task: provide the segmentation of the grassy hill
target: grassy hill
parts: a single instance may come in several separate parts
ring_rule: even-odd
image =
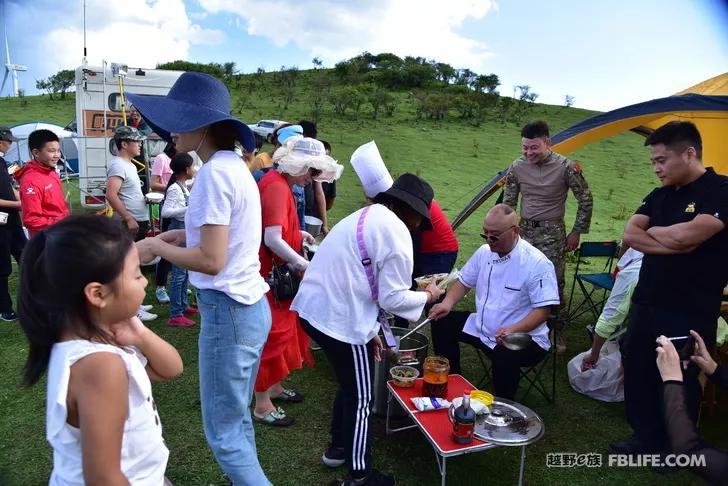
[[[495,114],[477,127],[451,112],[442,120],[419,119],[415,92],[397,92],[394,115],[373,120],[371,108],[365,105],[358,115],[335,116],[330,105],[325,105],[319,121],[319,137],[332,143],[334,156],[347,167],[337,187],[338,196],[330,218],[335,222],[362,205],[364,198],[359,182],[348,161],[355,147],[375,139],[392,175],[413,171],[431,182],[438,200],[452,219],[495,172],[506,167],[520,152],[520,125],[511,120],[503,124]],[[693,480],[689,472],[663,478],[644,468],[546,468],[546,454],[553,452],[606,453],[606,443],[623,438],[629,433],[622,405],[597,402],[574,392],[568,385],[565,370],[567,360],[590,345],[583,327],[590,322],[586,317],[568,327],[568,352],[558,357],[557,400],[553,405],[532,394],[525,403],[542,415],[546,423],[547,436],[527,449],[526,480],[529,484],[657,484],[686,484]],[[294,373],[287,383],[306,395],[306,403],[285,408],[298,422],[287,430],[256,427],[259,458],[274,485],[322,484],[341,475],[320,465],[320,456],[326,443],[331,400],[334,392],[334,377],[324,357],[318,352],[316,368]],[[0,485],[36,485],[47,481],[51,462],[50,450],[44,439],[44,383],[26,391],[17,387],[17,378],[28,347],[16,324],[1,323],[0,330],[0,409],[5,413],[0,425]],[[154,386],[171,454],[167,475],[177,485],[227,484],[207,449],[200,422],[197,371],[197,328],[175,329],[166,327],[166,309],[159,305],[160,318],[150,326],[180,350],[187,370],[178,380]],[[657,184],[640,136],[625,133],[569,154],[580,162],[595,197],[592,231],[582,239],[590,241],[620,239],[625,223],[642,198]],[[293,121],[309,117],[311,104],[317,95],[311,72],[301,72],[292,102],[286,107],[272,75],[240,77],[232,91],[234,111],[250,123],[267,117]],[[439,477],[429,445],[417,430],[386,437],[382,421],[373,422],[375,467],[393,472],[403,485],[439,484]],[[512,484],[517,477],[519,450],[499,448],[485,453],[460,457],[449,461],[448,484]],[[10,125],[33,120],[55,121],[63,126],[74,117],[73,94],[66,100],[51,101],[44,97],[27,97],[27,106],[14,99],[0,99],[0,124]],[[521,121],[540,118],[549,122],[553,134],[593,114],[589,111],[536,104]],[[458,229],[461,251],[458,266],[462,265],[479,245],[482,220],[490,201]],[[711,442],[727,446],[728,426],[709,416],[703,421],[703,431]],[[464,353],[464,374],[477,382],[483,372],[470,348]],[[570,195],[566,225],[573,223],[575,204]],[[153,287],[150,283],[148,302],[152,302]]]

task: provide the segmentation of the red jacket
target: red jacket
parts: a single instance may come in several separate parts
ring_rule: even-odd
[[[31,236],[57,222],[70,214],[69,209],[65,200],[59,176],[53,167],[46,166],[32,159],[12,175],[20,185],[20,198],[23,221]]]

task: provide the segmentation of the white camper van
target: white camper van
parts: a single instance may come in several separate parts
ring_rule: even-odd
[[[105,206],[106,171],[107,163],[116,153],[116,148],[113,142],[113,129],[123,122],[122,117],[119,77],[123,84],[123,89],[137,94],[166,95],[182,72],[137,68],[130,68],[124,65],[104,63],[103,67],[82,66],[76,69],[76,116],[78,131],[79,181],[81,205],[88,208],[101,208]],[[144,155],[148,162],[165,148],[165,143],[153,134],[145,144]],[[130,108],[127,102],[126,111]]]

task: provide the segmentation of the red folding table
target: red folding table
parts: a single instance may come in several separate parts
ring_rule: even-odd
[[[446,465],[447,458],[471,453],[481,452],[499,446],[474,437],[470,444],[458,444],[452,437],[452,424],[449,419],[447,409],[422,412],[417,411],[410,398],[422,396],[422,378],[418,378],[412,388],[397,387],[391,380],[386,383],[389,393],[386,417],[386,433],[389,434],[418,427],[429,441],[433,447],[441,476],[441,485],[446,486]],[[476,388],[461,375],[457,374],[449,374],[447,400],[451,401],[456,397],[462,397],[464,392]],[[396,428],[390,428],[390,409],[393,397],[400,404],[414,424]],[[521,448],[521,454],[518,484],[522,486],[525,462],[525,444]]]

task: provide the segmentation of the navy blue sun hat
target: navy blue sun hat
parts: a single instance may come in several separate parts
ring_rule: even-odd
[[[166,96],[152,95],[140,95],[127,92],[126,97],[140,113],[154,131],[164,140],[171,141],[170,132],[181,133],[190,132],[219,121],[230,120],[236,127],[239,140],[246,151],[251,152],[255,151],[255,136],[247,125],[230,114],[231,108],[230,97],[227,87],[219,80],[207,74],[194,72],[185,72],[176,81]]]

